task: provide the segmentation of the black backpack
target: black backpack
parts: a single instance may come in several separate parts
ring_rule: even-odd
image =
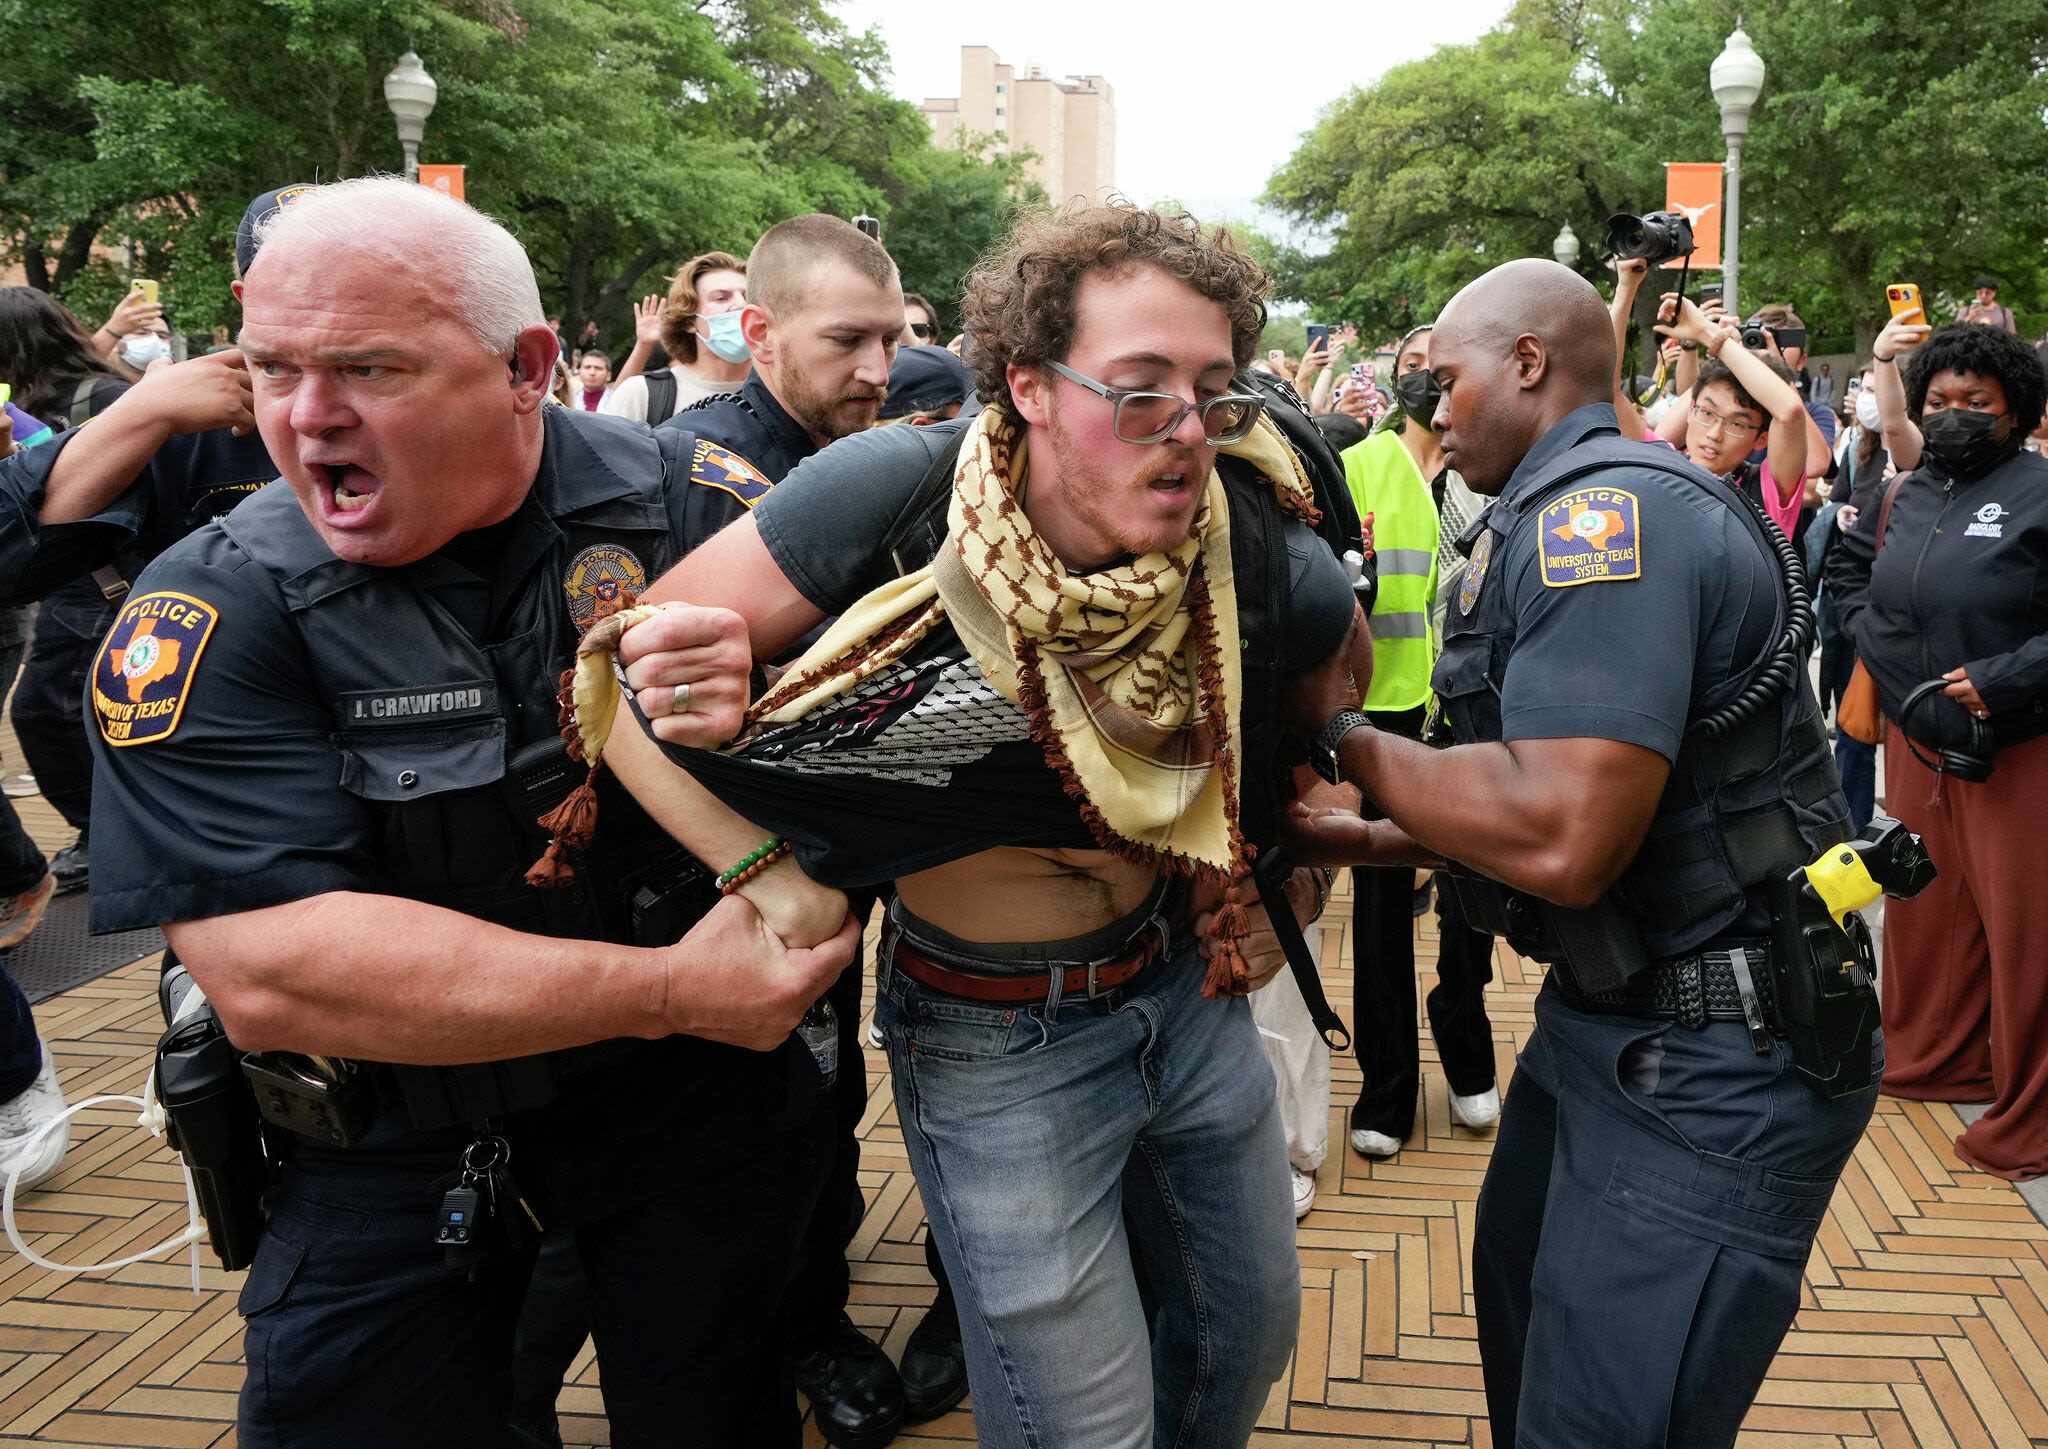
[[[679,388],[671,368],[664,368],[643,373],[648,396],[646,423],[650,426],[657,425],[674,415]]]

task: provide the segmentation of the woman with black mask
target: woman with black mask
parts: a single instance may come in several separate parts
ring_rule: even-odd
[[[2041,864],[2042,821],[2048,818],[2048,460],[2021,449],[2048,407],[2048,377],[2032,349],[2008,332],[1971,323],[1936,330],[1909,363],[1905,396],[1925,444],[1919,468],[1889,482],[1829,555],[1828,582],[1893,728],[1886,748],[1887,808],[1923,838],[1941,874],[1920,897],[1887,903],[1882,981],[1887,1093],[1909,1099],[1991,1103],[1955,1143],[1959,1157],[1987,1171],[2018,1181],[2048,1173],[2048,897]]]

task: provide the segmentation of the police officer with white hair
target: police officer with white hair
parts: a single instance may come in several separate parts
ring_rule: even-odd
[[[592,770],[605,827],[584,850],[549,849],[538,816],[591,801],[558,735],[557,686],[583,627],[668,567],[738,501],[688,484],[687,438],[543,405],[556,351],[525,253],[508,232],[461,203],[390,179],[318,187],[268,223],[261,254],[240,287],[257,423],[281,477],[150,564],[100,654],[91,686],[99,855],[92,924],[101,932],[160,923],[243,1053],[278,1168],[241,1308],[248,1321],[239,1439],[245,1445],[508,1444],[512,1333],[541,1227],[572,1226],[585,1270],[613,1443],[795,1444],[796,1406],[778,1344],[780,1292],[818,1182],[817,1067],[791,1029],[852,956],[855,932],[795,920],[771,870],[723,897],[710,876],[738,860],[693,861]],[[641,699],[715,741],[737,728],[748,644],[736,615],[685,610],[699,668]]]

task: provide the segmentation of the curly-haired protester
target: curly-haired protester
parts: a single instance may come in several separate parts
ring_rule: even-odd
[[[970,420],[865,431],[820,451],[650,592],[739,611],[758,654],[772,655],[833,614],[840,619],[759,704],[734,751],[671,751],[691,775],[663,767],[629,718],[603,756],[687,844],[710,816],[695,776],[756,825],[794,843],[795,866],[825,885],[897,884],[881,952],[878,1010],[909,1154],[955,1294],[981,1444],[1244,1446],[1297,1334],[1299,1271],[1276,1091],[1244,993],[1282,960],[1242,869],[1247,844],[1277,825],[1273,694],[1279,679],[1335,653],[1356,610],[1341,564],[1309,527],[1310,487],[1259,398],[1234,391],[1261,338],[1266,274],[1226,233],[1126,205],[1076,205],[1023,228],[972,277],[962,309],[983,410]],[[624,638],[635,712],[670,732],[663,615]],[[1289,886],[1301,916],[1313,915],[1325,877],[1301,870]],[[1160,1295],[1156,1315],[1141,1307],[1134,1257]]]
[[[752,360],[739,326],[739,315],[746,303],[746,263],[726,252],[710,252],[691,259],[676,273],[665,301],[649,296],[635,308],[636,342],[600,410],[655,425],[705,397],[735,391],[746,379]],[[670,359],[661,369],[642,371],[657,341]]]
[[[2048,817],[2048,461],[2021,446],[2043,419],[2048,379],[2033,349],[2005,330],[1956,323],[1935,331],[1914,355],[1906,375],[1906,400],[1924,442],[1919,469],[1892,480],[1830,553],[1828,583],[1894,730],[1886,748],[1887,808],[1922,836],[1941,874],[1915,900],[1887,902],[1883,991],[1887,1093],[1904,1098],[1992,1104],[1956,1141],[1958,1155],[1987,1171],[2017,1180],[2048,1174],[2048,894],[2041,889],[2041,822]]]

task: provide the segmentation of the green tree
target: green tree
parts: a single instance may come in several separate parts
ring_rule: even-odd
[[[1471,46],[1446,47],[1336,101],[1268,187],[1269,202],[1333,235],[1330,247],[1278,259],[1286,294],[1394,328],[1432,314],[1466,279],[1510,256],[1548,255],[1557,226],[1568,220],[1583,242],[1579,270],[1597,277],[1607,213],[1660,206],[1665,161],[1720,159],[1724,149],[1707,70],[1738,18],[1738,0],[1520,0],[1503,24]],[[1899,0],[1789,0],[1739,13],[1769,71],[1744,157],[1741,301],[1792,300],[1811,326],[1864,349],[1884,317],[1879,290],[1887,280],[1916,280],[1933,298],[1959,302],[1980,270],[1999,275],[2016,310],[2048,304],[2048,128],[2048,9],[2028,0],[1929,9]]]

